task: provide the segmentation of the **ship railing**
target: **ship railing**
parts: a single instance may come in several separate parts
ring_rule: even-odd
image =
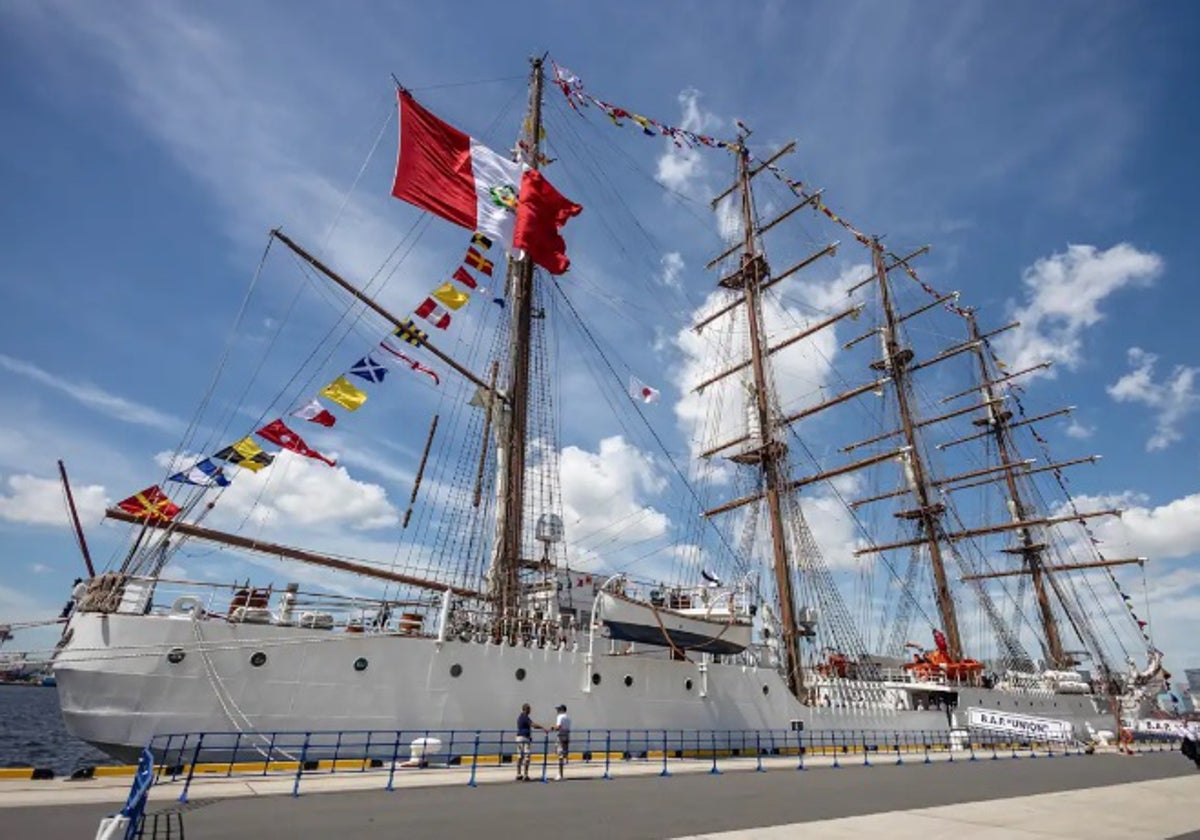
[[[147,614],[189,617],[238,623],[282,625],[366,633],[398,633],[404,635],[431,635],[436,632],[443,597],[437,594],[419,598],[381,599],[301,589],[293,584],[281,589],[271,585],[261,587],[248,583],[207,582],[183,579],[132,577],[128,581],[136,586],[153,587],[153,594],[145,609]]]
[[[752,766],[756,769],[835,767],[848,763],[899,763],[1079,755],[1087,745],[1073,738],[1060,739],[962,729],[920,730],[855,729],[810,731],[798,726],[786,729],[731,730],[627,729],[573,729],[566,750],[569,773],[606,779],[622,775],[708,770],[713,773]],[[364,784],[393,790],[403,774],[439,771],[453,774],[443,780],[474,785],[484,777],[498,780],[515,771],[518,749],[515,730],[376,729],[372,730],[194,732],[154,736],[147,746],[155,760],[154,784],[180,785],[180,801],[186,801],[194,781],[215,778],[271,777],[284,780],[296,796],[304,783],[324,775],[357,774],[378,779]],[[535,730],[531,743],[530,776],[544,781],[557,772],[558,734]],[[1167,739],[1141,740],[1165,748]]]

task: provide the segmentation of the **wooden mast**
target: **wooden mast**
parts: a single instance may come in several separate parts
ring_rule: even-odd
[[[800,635],[797,623],[791,569],[785,534],[781,497],[786,491],[784,469],[787,451],[785,444],[775,438],[777,422],[771,411],[770,392],[764,362],[764,337],[760,320],[762,313],[760,283],[769,275],[764,258],[757,254],[748,155],[743,153],[738,156],[744,238],[740,275],[734,282],[740,281],[745,297],[758,426],[762,445],[757,454],[764,480],[773,555],[773,567],[779,604],[785,675],[789,689],[798,699],[802,695],[804,684],[799,647]],[[739,144],[744,145],[744,138],[739,137]]]
[[[967,311],[966,316],[973,351],[979,362],[983,393],[987,407],[987,417],[977,422],[988,425],[996,443],[1014,519],[1020,521],[1027,519],[1028,512],[1016,480],[1007,424],[1011,414],[998,404],[995,386],[990,378],[986,355],[974,311]],[[1064,667],[1071,664],[1065,654],[1058,625],[1052,609],[1046,585],[1046,572],[1042,554],[1043,545],[1036,543],[1029,528],[1019,530],[1020,538],[1019,551],[1031,576],[1050,659],[1054,668]]]
[[[509,364],[506,392],[509,414],[505,442],[504,509],[497,538],[499,549],[496,558],[495,590],[490,593],[495,601],[499,615],[515,615],[519,602],[519,585],[518,572],[521,566],[524,528],[524,504],[530,373],[530,356],[534,287],[534,268],[532,260],[527,257],[521,260],[508,259],[507,275],[512,314],[509,350]],[[539,163],[543,82],[543,58],[533,58],[532,65],[526,143],[530,167],[537,169]]]
[[[881,244],[876,238],[872,248],[874,265],[878,281],[886,324],[884,338],[884,365],[893,380],[907,450],[904,456],[911,471],[910,482],[918,504],[915,517],[929,551],[935,586],[935,595],[951,660],[961,660],[963,652],[954,599],[950,590],[940,546],[939,522],[942,506],[931,501],[930,488],[920,451],[910,402],[908,365],[912,358],[912,351],[900,346],[897,333],[898,319],[891,300],[890,287]]]

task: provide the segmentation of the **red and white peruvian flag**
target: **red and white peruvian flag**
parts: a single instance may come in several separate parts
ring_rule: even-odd
[[[521,186],[523,166],[500,155],[423,109],[406,90],[398,93],[401,116],[399,150],[392,195],[473,231],[481,232],[507,249],[511,247],[517,202]]]
[[[630,377],[629,393],[632,398],[647,404],[654,403],[659,397],[660,391],[644,383],[635,377]]]

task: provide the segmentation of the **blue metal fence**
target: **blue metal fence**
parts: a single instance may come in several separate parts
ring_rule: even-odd
[[[186,801],[194,777],[258,775],[291,778],[293,795],[298,795],[304,778],[337,773],[376,773],[385,779],[384,788],[394,790],[397,773],[433,768],[461,768],[465,783],[474,787],[480,766],[514,765],[517,752],[514,730],[343,730],[339,731],[277,731],[180,733],[157,736],[147,745],[156,760],[154,783],[183,783],[179,801]],[[670,777],[672,762],[705,763],[710,774],[720,775],[722,765],[752,762],[756,771],[765,771],[764,758],[795,758],[794,769],[806,770],[806,761],[823,756],[834,769],[852,763],[868,766],[878,763],[932,762],[932,755],[944,754],[946,761],[1030,757],[1073,756],[1084,751],[1082,742],[1033,741],[1012,735],[946,730],[909,731],[875,730],[800,731],[790,730],[583,730],[572,731],[567,755],[571,763],[603,768],[600,779],[612,779],[614,767],[634,762],[657,767],[659,776]],[[546,782],[549,770],[557,767],[557,738],[548,732],[532,744],[535,771]],[[1154,734],[1137,740],[1139,750],[1173,749],[1174,739]]]

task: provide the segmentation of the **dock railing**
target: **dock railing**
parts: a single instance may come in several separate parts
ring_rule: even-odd
[[[577,774],[581,766],[593,769],[590,775],[609,780],[635,764],[644,776],[649,766],[665,777],[686,766],[718,775],[725,769],[808,769],[815,766],[838,768],[851,764],[866,765],[1007,759],[1081,755],[1089,747],[1083,741],[1033,739],[1011,734],[950,730],[688,730],[580,729],[571,732],[566,759]],[[434,770],[460,771],[462,783],[475,786],[479,769],[507,765],[516,770],[516,730],[430,730],[261,731],[182,733],[156,736],[147,745],[155,760],[154,785],[180,785],[179,801],[186,801],[193,780],[218,777],[269,777],[290,779],[292,795],[298,795],[305,780],[333,774],[362,774],[378,778],[379,786],[393,791],[398,775]],[[548,781],[557,770],[557,734],[534,732],[530,769],[535,781]],[[1176,749],[1179,741],[1167,736],[1146,734],[1133,742],[1137,752]]]

